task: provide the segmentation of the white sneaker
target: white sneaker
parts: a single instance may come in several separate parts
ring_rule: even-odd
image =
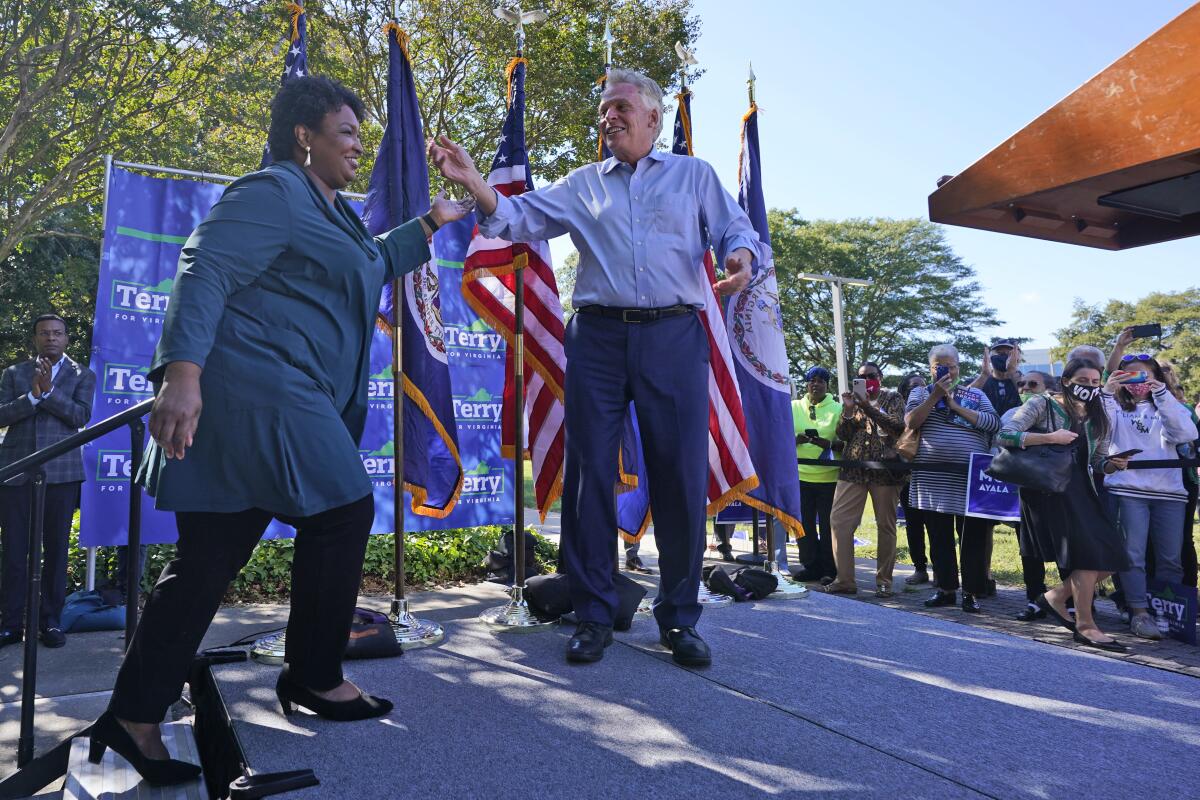
[[[1148,614],[1144,613],[1134,615],[1131,620],[1130,625],[1131,632],[1138,637],[1151,640],[1160,640],[1162,636],[1154,619]]]

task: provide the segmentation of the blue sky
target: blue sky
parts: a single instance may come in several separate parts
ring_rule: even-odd
[[[766,200],[771,207],[796,208],[808,218],[927,217],[927,198],[940,175],[958,173],[1191,5],[1177,0],[1076,2],[1013,0],[1002,4],[960,1],[801,2],[696,0],[695,9],[703,24],[696,55],[707,74],[694,83],[693,117],[697,155],[713,163],[727,187],[735,191],[740,120],[747,106],[747,62],[752,59],[757,81]],[[988,301],[1006,324],[989,333],[1032,337],[1031,347],[1054,345],[1053,331],[1067,323],[1074,297],[1090,303],[1194,286],[1200,241],[1194,239],[1113,253],[949,226],[945,230],[955,251],[977,270]],[[555,243],[556,262],[571,250],[568,242]]]

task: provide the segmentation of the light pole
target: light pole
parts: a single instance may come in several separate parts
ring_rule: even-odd
[[[828,274],[800,273],[798,277],[804,280],[826,282],[831,286],[833,301],[834,329],[839,394],[850,391],[849,373],[846,358],[842,301],[844,285],[864,286],[873,286],[872,280],[841,277]]]

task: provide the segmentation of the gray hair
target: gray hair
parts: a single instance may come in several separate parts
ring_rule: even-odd
[[[929,352],[928,361],[931,366],[940,358],[952,358],[956,361],[960,359],[958,350],[951,344],[940,344],[934,346]]]
[[[658,128],[655,135],[656,139],[661,135],[665,117],[665,110],[662,90],[656,82],[644,74],[636,71],[618,68],[613,68],[607,75],[605,89],[620,84],[628,85],[634,87],[641,96],[647,109],[653,110],[657,109],[659,113]]]
[[[1072,349],[1067,356],[1067,361],[1078,359],[1086,361],[1093,362],[1099,369],[1103,369],[1107,360],[1102,350],[1096,347],[1089,345],[1079,345]]]

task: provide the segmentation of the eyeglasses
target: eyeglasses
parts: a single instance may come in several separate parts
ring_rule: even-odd
[[[1042,385],[1040,381],[1034,380],[1023,380],[1015,382],[1018,388],[1023,388],[1027,386],[1030,388],[1036,388]]]
[[[1142,353],[1144,354],[1128,355],[1123,356],[1120,363],[1124,364],[1132,362],[1149,362],[1153,361],[1153,357],[1149,354]]]
[[[874,379],[878,380],[881,379],[881,375],[876,372],[870,372],[868,373],[860,373],[858,377],[866,379]]]

